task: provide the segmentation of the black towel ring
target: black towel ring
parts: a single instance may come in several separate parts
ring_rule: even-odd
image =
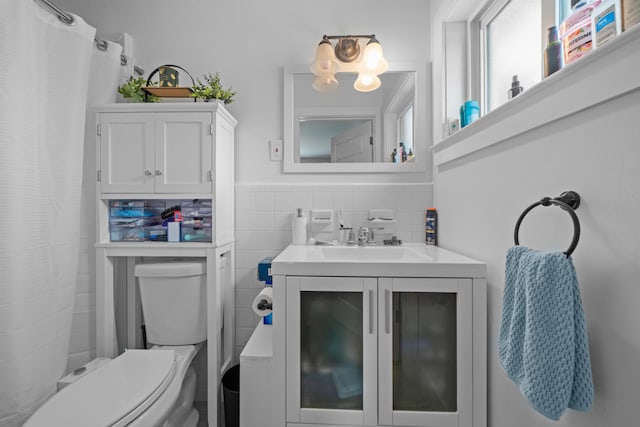
[[[568,257],[573,253],[578,243],[580,235],[580,224],[577,216],[574,211],[579,207],[581,198],[579,194],[573,191],[566,191],[554,198],[545,197],[525,209],[518,219],[515,227],[514,236],[515,244],[519,246],[519,241],[518,236],[520,225],[525,216],[534,208],[540,205],[545,206],[555,205],[558,206],[569,213],[572,219],[574,227],[574,233],[573,238],[569,247],[564,253]]]

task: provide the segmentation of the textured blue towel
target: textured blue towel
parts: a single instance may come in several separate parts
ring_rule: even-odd
[[[532,407],[545,416],[557,421],[567,408],[583,411],[590,409],[594,396],[585,317],[582,306],[576,273],[571,259],[561,252],[547,252],[537,251],[521,246],[513,246],[507,253],[504,296],[498,346],[499,360],[504,370],[517,385]]]

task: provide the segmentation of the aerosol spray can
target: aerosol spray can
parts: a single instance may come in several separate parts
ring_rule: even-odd
[[[426,212],[426,232],[425,241],[427,245],[437,245],[437,212],[435,208],[429,208]]]

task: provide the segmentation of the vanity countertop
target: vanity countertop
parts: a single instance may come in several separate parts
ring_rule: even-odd
[[[273,260],[271,270],[272,275],[319,276],[395,277],[486,277],[486,265],[481,262],[438,247],[422,244],[404,244],[400,246],[353,246],[290,245]]]

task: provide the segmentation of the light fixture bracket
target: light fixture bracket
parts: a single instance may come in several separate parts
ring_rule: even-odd
[[[323,38],[323,42],[329,40],[337,40],[334,51],[337,59],[342,62],[346,63],[350,63],[359,59],[361,51],[359,43],[359,39],[364,39],[375,40],[375,34],[369,35],[330,35],[332,36],[324,35]]]
[[[348,63],[355,61],[359,56],[361,50],[357,39],[353,38],[340,38],[336,44],[335,49],[335,55],[337,59],[343,62]]]

